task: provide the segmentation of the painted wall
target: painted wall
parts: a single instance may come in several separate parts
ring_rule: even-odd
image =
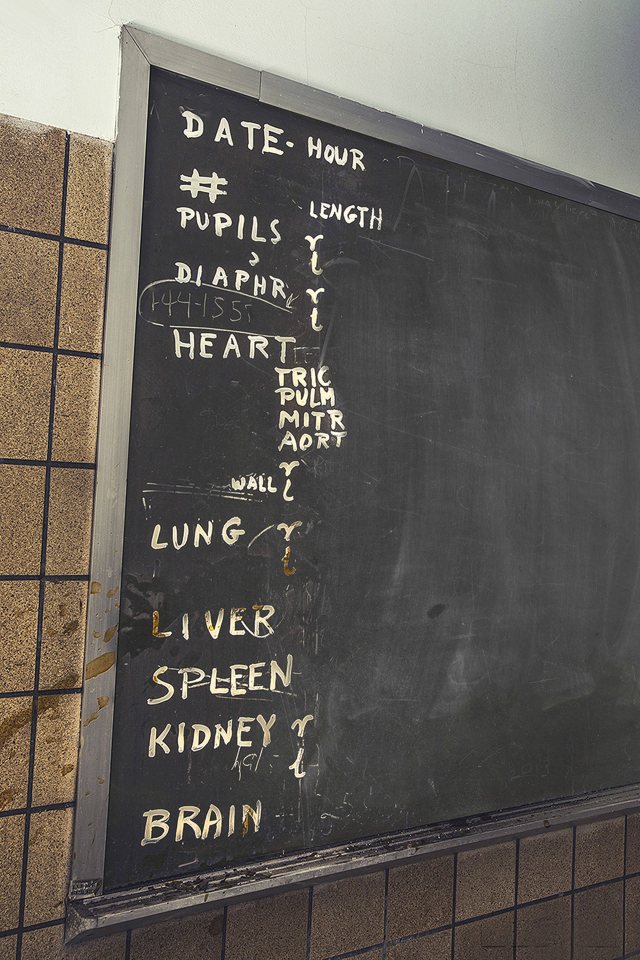
[[[397,0],[213,0],[21,0],[6,9],[0,32],[0,112],[107,139],[114,137],[118,75],[118,37],[120,24],[127,22],[257,68],[262,68],[620,189],[640,195],[640,165],[637,150],[640,134],[640,72],[637,67],[637,44],[640,33],[640,2],[634,0]]]

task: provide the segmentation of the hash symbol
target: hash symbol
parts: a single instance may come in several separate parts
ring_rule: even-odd
[[[200,193],[208,193],[210,201],[213,205],[219,195],[227,195],[226,190],[222,190],[220,186],[227,186],[229,182],[225,179],[220,177],[214,172],[209,176],[201,176],[196,168],[194,167],[192,175],[180,175],[181,182],[180,191],[189,191],[193,199]]]

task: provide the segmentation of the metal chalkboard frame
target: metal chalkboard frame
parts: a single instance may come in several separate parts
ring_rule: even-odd
[[[589,821],[640,808],[640,789],[636,786],[466,820],[220,870],[206,874],[106,895],[102,893],[110,777],[120,580],[122,564],[127,470],[150,69],[154,66],[253,98],[257,101],[510,180],[573,201],[640,221],[640,198],[376,110],[293,81],[212,56],[126,25],[121,34],[122,61],[113,190],[105,336],[98,443],[98,456],[81,723],[81,739],[72,870],[67,917],[67,939],[73,941],[173,917],[183,913],[388,866],[464,847],[478,846],[564,824]]]

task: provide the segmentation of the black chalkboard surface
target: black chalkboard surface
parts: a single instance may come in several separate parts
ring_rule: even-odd
[[[561,797],[640,781],[639,621],[640,617],[640,229],[633,221],[257,102],[153,67],[151,76],[105,886],[111,890]]]

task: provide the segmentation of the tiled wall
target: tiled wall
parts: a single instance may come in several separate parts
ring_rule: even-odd
[[[385,960],[611,960],[640,954],[640,815],[555,832],[319,886],[71,948],[63,946],[63,920],[73,814],[94,469],[112,145],[4,117],[0,120],[0,960],[309,960],[349,956]]]

